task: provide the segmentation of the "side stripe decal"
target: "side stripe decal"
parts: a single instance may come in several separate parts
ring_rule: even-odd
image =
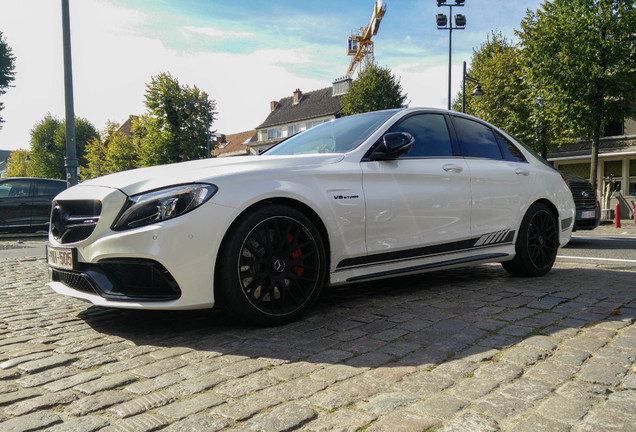
[[[404,261],[468,251],[492,247],[507,244],[511,244],[516,231],[506,229],[470,239],[411,249],[392,252],[385,252],[371,255],[349,258],[345,259],[338,263],[336,271],[346,270],[351,268],[382,264],[399,261]]]

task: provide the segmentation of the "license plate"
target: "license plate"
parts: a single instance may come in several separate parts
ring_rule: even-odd
[[[591,219],[595,218],[596,214],[595,210],[591,210],[587,211],[582,211],[581,214],[581,219]]]
[[[67,248],[55,247],[47,246],[47,260],[48,264],[52,267],[61,269],[72,270],[76,267],[77,259],[77,254],[75,248]]]

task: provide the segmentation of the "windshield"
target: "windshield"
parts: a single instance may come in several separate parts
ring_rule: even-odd
[[[281,142],[264,153],[264,155],[291,155],[321,153],[344,153],[357,147],[374,131],[389,118],[399,110],[386,110],[361,114],[328,121],[289,138]]]

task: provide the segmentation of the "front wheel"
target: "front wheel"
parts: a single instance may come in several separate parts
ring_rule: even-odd
[[[240,319],[262,325],[279,325],[297,318],[313,305],[321,290],[325,279],[326,265],[324,246],[318,231],[310,219],[300,212],[287,206],[272,205],[265,207],[259,207],[240,220],[230,231],[222,247],[217,268],[217,289],[227,308]]]
[[[559,246],[559,236],[557,220],[547,206],[540,203],[533,204],[524,217],[521,224],[515,247],[516,251],[515,259],[503,262],[502,265],[506,271],[515,276],[541,276],[546,274],[553,266]]]

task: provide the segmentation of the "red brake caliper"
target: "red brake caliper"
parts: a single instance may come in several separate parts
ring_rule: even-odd
[[[294,260],[298,260],[302,258],[302,251],[299,249],[296,250],[292,252],[292,257]],[[304,273],[304,268],[300,267],[295,267],[291,270],[299,277],[303,277],[302,276]],[[288,233],[287,239],[287,243],[291,245],[292,244],[294,243],[294,239],[292,235]],[[298,246],[297,242],[294,246]]]

